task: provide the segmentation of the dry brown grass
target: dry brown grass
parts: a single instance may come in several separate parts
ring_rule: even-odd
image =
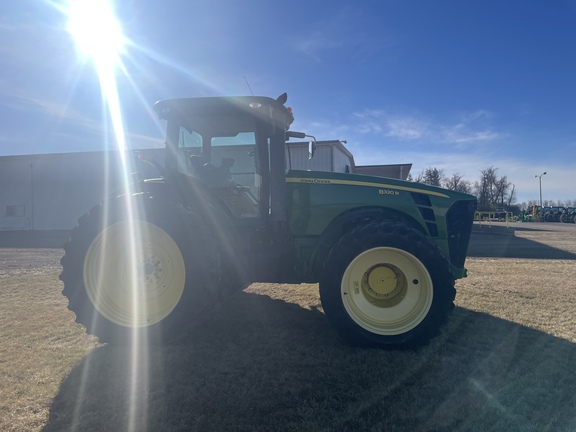
[[[0,430],[38,430],[45,425],[52,400],[62,381],[72,369],[96,344],[95,338],[87,337],[81,327],[74,325],[73,315],[66,307],[66,301],[59,292],[57,268],[29,268],[0,271]]]
[[[0,430],[90,431],[126,430],[175,431],[356,431],[360,430],[385,431],[576,431],[576,327],[572,314],[576,307],[574,272],[576,261],[472,258],[468,262],[470,277],[458,282],[457,309],[442,335],[420,351],[391,351],[354,349],[342,343],[329,327],[321,311],[316,285],[255,285],[235,296],[180,344],[150,351],[141,348],[100,346],[74,323],[72,314],[66,309],[56,265],[40,269],[13,269],[0,275],[0,373]]]
[[[468,259],[471,276],[458,282],[458,294],[457,303],[468,309],[485,313],[539,330],[548,334],[571,341],[576,343],[576,261],[560,260],[508,259],[477,259]]]

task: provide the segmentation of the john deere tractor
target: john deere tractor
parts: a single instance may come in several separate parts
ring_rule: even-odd
[[[382,347],[416,347],[426,343],[438,333],[454,306],[455,280],[466,276],[465,261],[477,200],[472,196],[444,189],[393,179],[340,173],[291,170],[287,163],[291,138],[304,139],[305,133],[288,130],[294,118],[284,95],[276,99],[264,97],[224,97],[165,100],[155,104],[155,111],[167,124],[165,162],[157,179],[136,180],[129,188],[92,208],[72,231],[62,261],[63,292],[79,323],[105,343],[125,343],[135,339],[149,343],[166,343],[180,338],[218,303],[254,282],[291,283],[318,283],[322,304],[328,320],[344,339],[355,345]]]

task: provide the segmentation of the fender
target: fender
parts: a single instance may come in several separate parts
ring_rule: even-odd
[[[427,230],[413,218],[404,213],[389,208],[373,207],[363,207],[350,210],[343,213],[337,217],[328,225],[319,238],[311,255],[306,277],[312,281],[317,281],[322,271],[325,259],[330,251],[335,242],[339,240],[345,233],[350,231],[355,227],[373,221],[386,220],[392,222],[400,222],[405,224],[420,231],[427,236]]]

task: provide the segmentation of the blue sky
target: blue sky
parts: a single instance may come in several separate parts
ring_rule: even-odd
[[[542,179],[543,199],[576,200],[576,0],[447,0],[301,1],[279,2],[260,0],[166,0],[160,1],[120,0],[112,4],[129,43],[122,58],[124,69],[116,74],[128,148],[161,147],[164,127],[149,110],[156,100],[177,97],[250,94],[245,76],[255,94],[274,97],[286,91],[296,119],[292,129],[304,131],[321,139],[344,139],[358,164],[413,163],[413,175],[431,166],[441,168],[448,176],[457,172],[474,183],[482,169],[494,166],[515,185],[519,202],[538,199],[538,174],[548,172]],[[98,75],[89,59],[79,50],[67,29],[67,0],[19,0],[0,4],[0,155],[71,152],[114,148],[115,144],[103,105]]]

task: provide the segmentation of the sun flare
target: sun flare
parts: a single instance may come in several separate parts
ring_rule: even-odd
[[[112,5],[107,0],[73,0],[69,3],[67,29],[80,51],[92,59],[100,67],[102,62],[111,66],[119,60],[119,55],[124,51],[125,39],[121,26],[114,12]]]
[[[122,155],[126,147],[120,100],[116,78],[116,74],[118,70],[125,72],[121,57],[127,53],[125,48],[127,39],[123,33],[121,24],[117,17],[111,0],[68,0],[68,5],[66,9],[66,28],[80,52],[92,63],[98,75],[102,96],[111,124],[116,143]]]
[[[126,53],[125,47],[127,39],[124,35],[110,0],[68,0],[66,29],[70,34],[80,52],[93,64],[98,76],[102,99],[120,155],[123,167],[123,182],[126,190],[130,191],[131,179],[129,173],[134,172],[126,155],[126,143],[121,105],[121,101],[116,74],[118,70],[126,74],[126,70],[121,60]],[[137,284],[138,263],[143,262],[141,231],[133,221],[138,219],[138,209],[131,206],[129,200],[128,205],[129,218],[125,228],[128,233],[125,262],[131,283],[127,283],[127,288],[130,298],[126,303],[134,305],[134,314],[138,313],[140,307],[144,307],[139,302],[142,287]],[[142,392],[142,384],[146,382],[147,370],[142,366],[140,346],[145,342],[135,337],[132,343],[132,367],[128,430],[132,431],[137,430],[137,422],[142,416],[139,410],[138,397]],[[104,302],[106,291],[99,290],[93,294],[93,302]],[[93,261],[102,260],[105,256],[96,256]],[[128,308],[125,312],[129,317],[131,312]]]

